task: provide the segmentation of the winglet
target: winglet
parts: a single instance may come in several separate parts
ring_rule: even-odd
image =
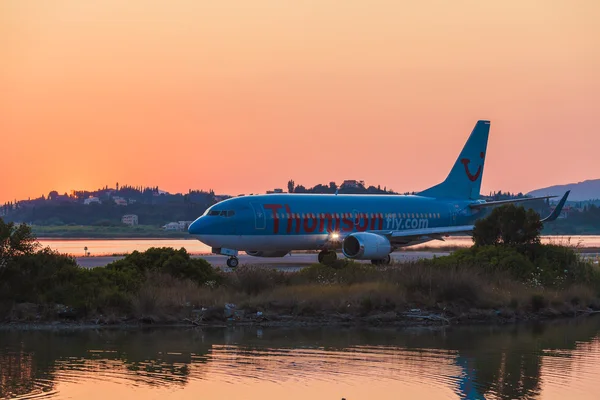
[[[565,204],[569,194],[570,194],[570,190],[563,195],[563,196],[551,214],[547,217],[541,220],[542,223],[547,222],[551,222],[557,219],[561,212]]]

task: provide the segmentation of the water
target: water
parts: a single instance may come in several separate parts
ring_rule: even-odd
[[[264,328],[179,329],[78,331],[0,331],[0,398],[95,399],[242,399],[255,400],[378,399],[598,399],[598,377],[600,373],[600,318],[591,317],[583,320],[531,326],[451,328],[443,330],[290,329]]]
[[[91,239],[39,239],[40,243],[44,246],[48,246],[62,253],[78,256],[84,256],[84,247],[88,247],[88,250],[92,256],[97,256],[130,253],[135,250],[144,251],[151,247],[172,247],[178,249],[183,247],[192,254],[211,254],[211,249],[197,240],[193,239],[121,239],[112,240]],[[543,242],[548,242],[591,248],[600,248],[600,236],[543,236]],[[432,241],[411,248],[417,249],[424,247],[443,250],[444,247],[453,246],[467,247],[472,245],[472,237],[464,236],[452,236],[443,241]]]
[[[77,256],[84,256],[84,247],[87,247],[91,256],[105,256],[109,255],[130,253],[135,250],[140,251],[144,251],[152,247],[171,247],[176,249],[185,248],[189,253],[196,254],[211,254],[211,248],[194,239],[117,239],[113,240],[93,239],[39,239],[40,244],[45,247],[47,246],[62,253]]]

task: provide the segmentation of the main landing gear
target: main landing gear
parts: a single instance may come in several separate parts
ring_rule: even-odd
[[[337,258],[337,253],[333,250],[323,250],[318,253],[318,262],[321,263],[332,262],[336,260]]]
[[[239,264],[239,259],[236,257],[229,257],[226,263],[229,268],[236,268]]]
[[[371,260],[371,263],[374,265],[387,265],[391,264],[391,257],[392,256],[388,255],[383,259]]]

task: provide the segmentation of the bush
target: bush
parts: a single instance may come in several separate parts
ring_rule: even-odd
[[[535,244],[540,242],[540,233],[543,226],[539,215],[531,209],[527,210],[523,207],[512,204],[508,204],[496,208],[486,217],[476,221],[473,233],[473,240],[476,246],[484,246],[500,244],[511,245]]]
[[[174,250],[170,248],[159,249],[155,248],[142,253],[137,252],[105,267],[87,269],[79,267],[74,259],[46,248],[38,252],[22,254],[11,258],[4,268],[0,268],[0,302],[9,303],[60,304],[75,309],[78,315],[98,312],[105,313],[112,311],[127,313],[133,311],[133,301],[137,296],[146,281],[155,277],[167,276],[179,282],[191,281],[196,287],[208,281],[218,284],[223,278],[203,259],[192,259],[185,250]]]
[[[135,251],[123,259],[114,262],[106,266],[106,269],[121,271],[136,271],[141,277],[148,271],[163,273],[182,279],[189,279],[200,285],[210,281],[221,282],[222,278],[206,260],[202,259],[192,259],[184,248],[177,250],[170,248],[151,248],[144,252]]]
[[[513,278],[521,282],[535,286],[554,287],[562,287],[577,283],[586,283],[600,286],[600,271],[591,264],[578,258],[577,254],[572,249],[561,246],[546,244],[532,244],[525,246],[493,245],[483,246],[474,246],[468,249],[461,249],[448,256],[434,259],[428,262],[437,267],[464,266],[476,267],[487,273],[507,273]]]

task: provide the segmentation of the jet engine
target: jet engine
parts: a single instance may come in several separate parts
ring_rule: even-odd
[[[289,253],[291,251],[287,250],[289,251],[276,250],[278,251],[245,251],[247,255],[258,257],[283,257]]]
[[[342,247],[342,251],[346,258],[364,260],[376,260],[383,259],[391,253],[392,247],[389,240],[385,237],[377,234],[366,232],[358,232],[348,236],[343,240]]]

